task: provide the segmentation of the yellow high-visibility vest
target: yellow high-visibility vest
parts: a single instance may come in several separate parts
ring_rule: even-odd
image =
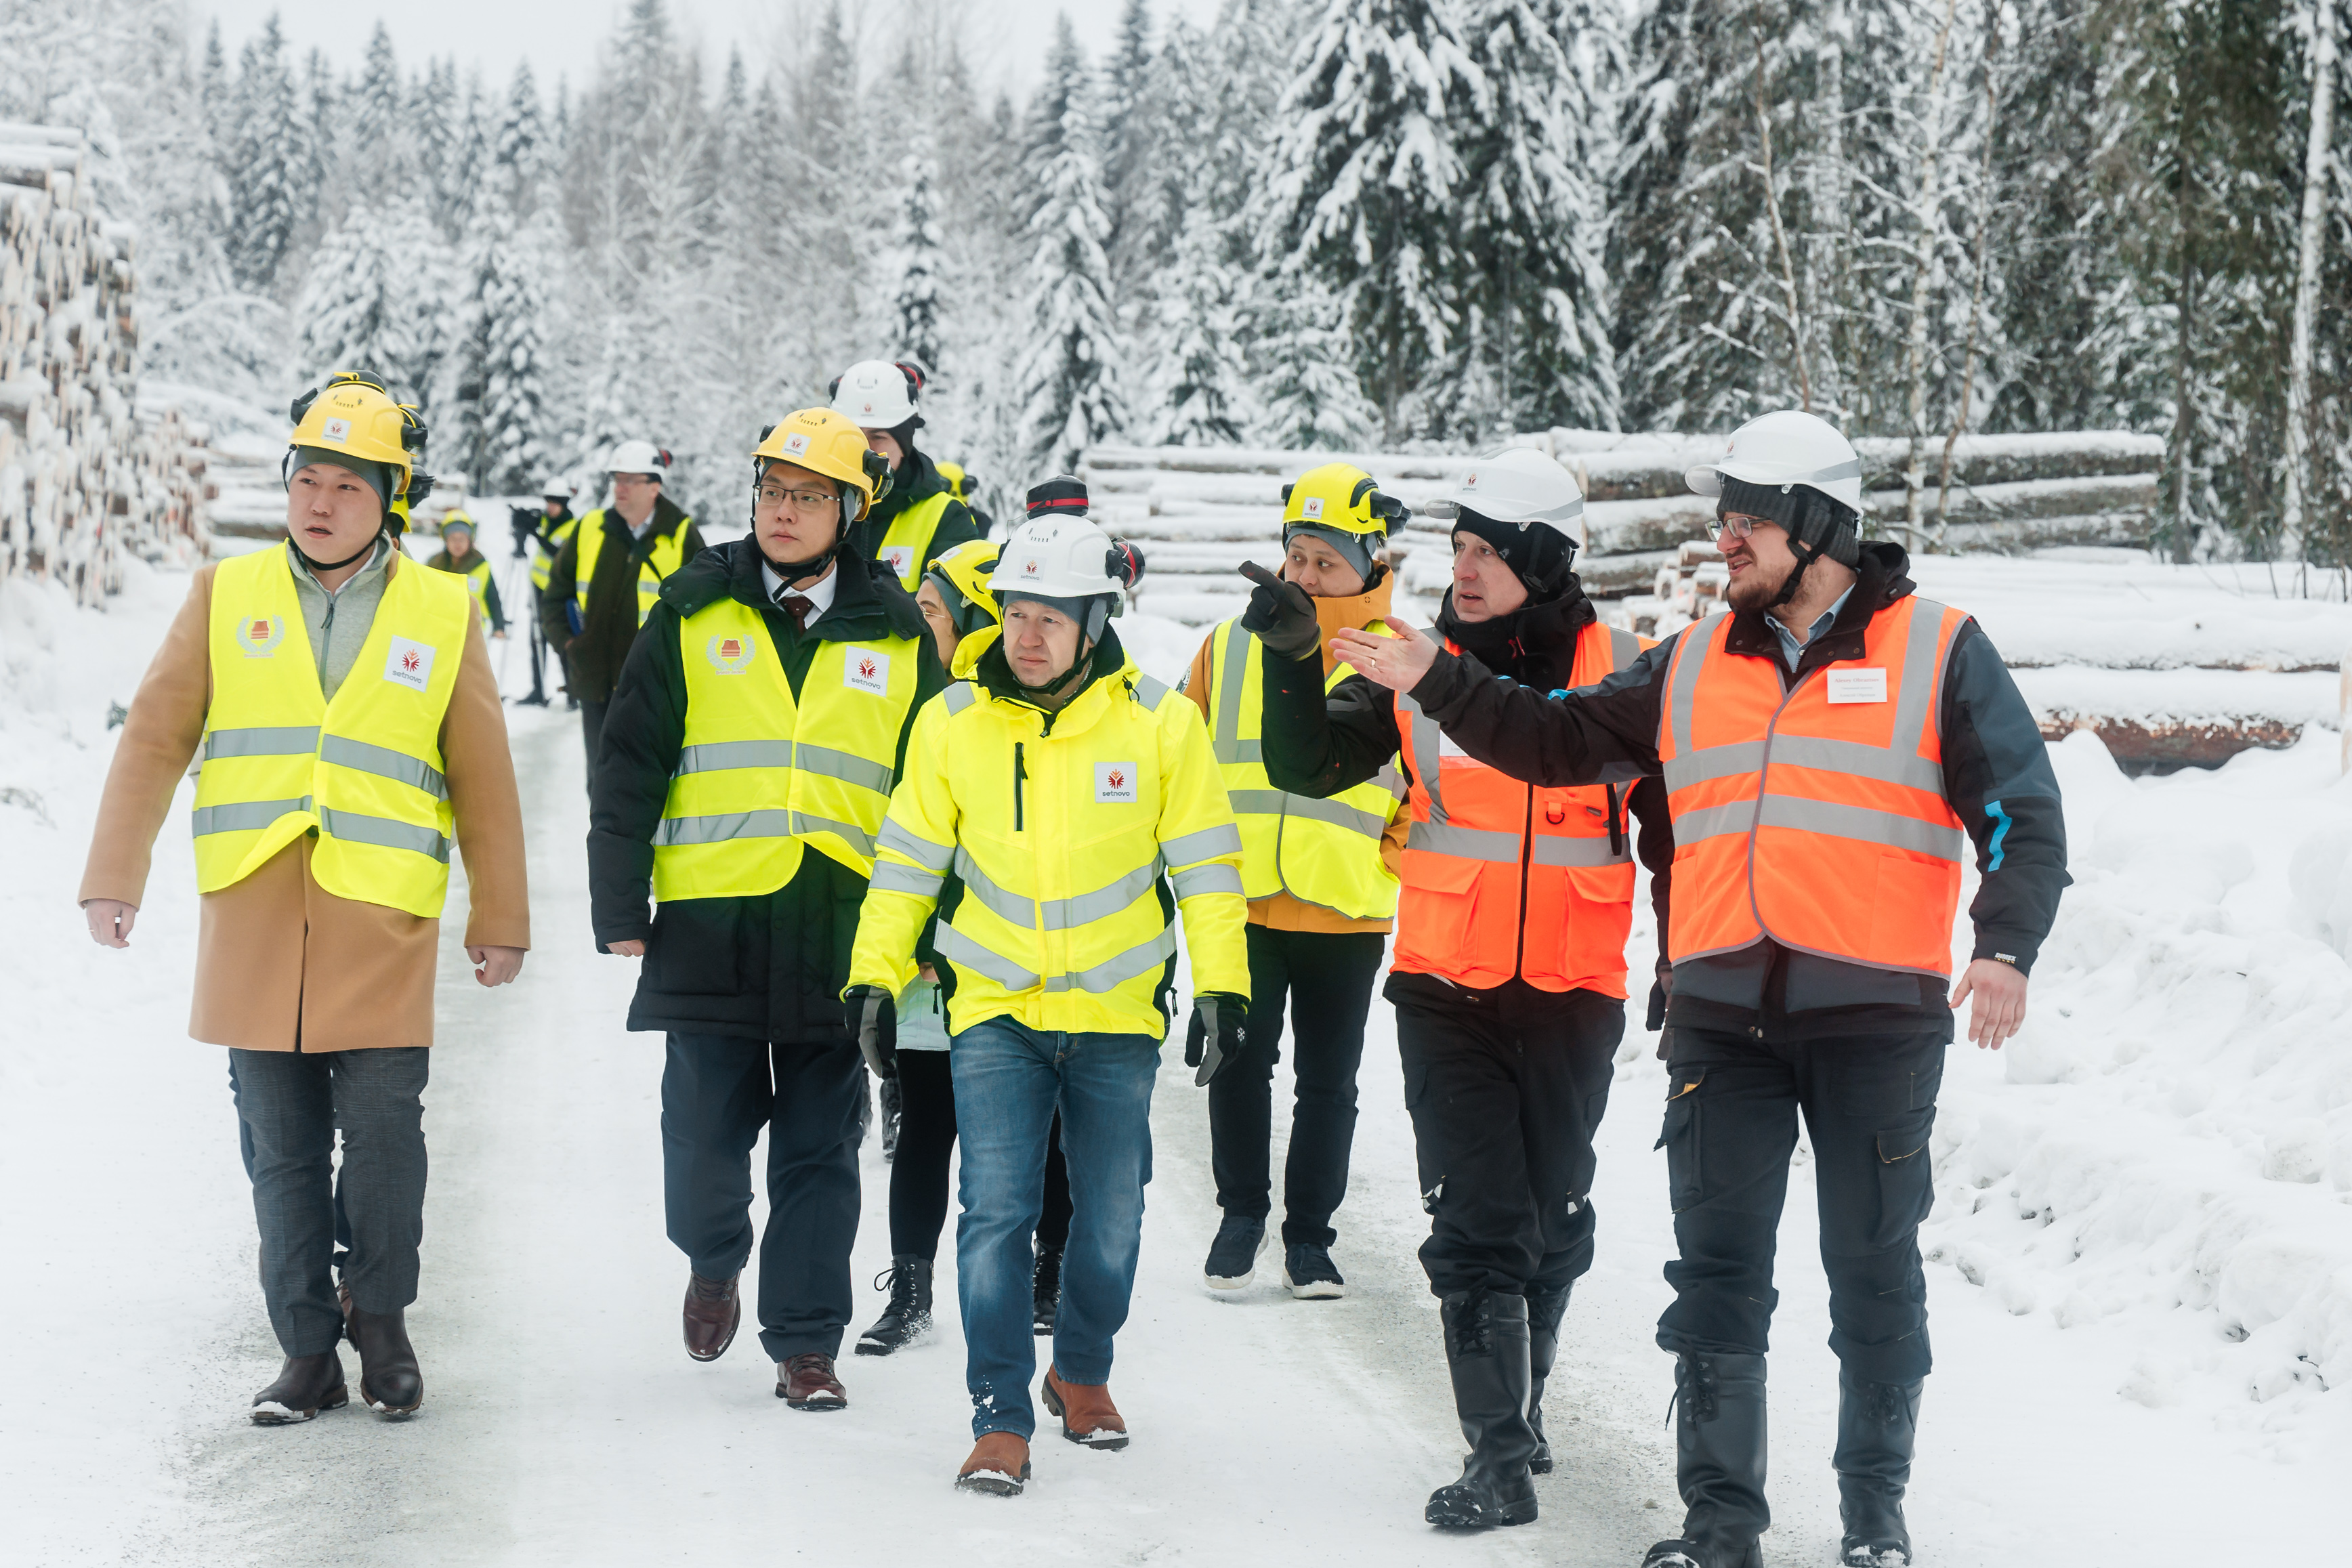
[[[1402,808],[1407,787],[1392,758],[1374,778],[1325,800],[1297,795],[1274,789],[1262,761],[1263,646],[1234,617],[1213,631],[1211,710],[1213,745],[1242,836],[1244,893],[1252,902],[1282,891],[1354,920],[1393,918],[1400,885],[1381,854],[1382,836]],[[1354,672],[1339,664],[1326,682],[1327,693]]]
[[[479,558],[478,553],[475,565],[462,572],[486,635],[493,630],[486,591],[491,580],[491,567],[487,559]]]
[[[813,848],[867,877],[893,784],[898,738],[918,688],[919,646],[911,639],[820,643],[796,700],[762,615],[751,607],[724,597],[679,622],[680,653],[688,701],[683,744],[655,841],[653,892],[660,901],[764,894],[784,887],[799,870],[804,849]]]
[[[946,509],[955,497],[944,492],[915,503],[893,518],[876,550],[876,558],[889,566],[909,594],[916,591],[932,556],[931,541]]]
[[[964,680],[950,686],[919,713],[908,749],[908,776],[893,796],[853,954],[850,980],[900,991],[914,977],[913,946],[951,873],[962,881],[962,901],[932,939],[957,974],[950,1017],[958,1032],[992,1017],[1010,1016],[1035,1030],[1163,1035],[1167,1023],[1155,1000],[1166,961],[1178,946],[1157,890],[1163,871],[1185,925],[1194,989],[1247,997],[1249,977],[1239,862],[1241,844],[1199,714],[1188,699],[1128,664],[1116,675],[1093,683],[1054,716]]]
[[[471,600],[460,580],[404,558],[394,562],[367,638],[331,703],[324,697],[299,605],[286,546],[224,560],[213,582],[208,645],[214,695],[206,717],[192,824],[200,892],[211,893],[236,884],[306,831],[317,834],[310,873],[328,893],[434,919],[445,906],[454,822],[438,739],[467,643]]]
[[[656,601],[662,580],[677,570],[682,563],[687,532],[693,521],[686,517],[669,534],[657,536],[645,560],[640,565],[636,582],[637,624],[642,626]],[[589,591],[605,533],[605,513],[601,509],[580,519],[574,591],[575,601],[583,618],[587,612]]]
[[[549,531],[534,551],[530,570],[530,580],[536,590],[544,594],[550,586],[552,564],[562,546],[578,530],[580,518],[569,517]]]

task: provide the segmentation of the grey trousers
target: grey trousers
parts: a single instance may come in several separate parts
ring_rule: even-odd
[[[344,1278],[357,1307],[372,1312],[397,1312],[415,1301],[427,1166],[420,1097],[428,1077],[429,1049],[415,1047],[315,1053],[229,1050],[230,1078],[259,1232],[259,1276],[271,1324],[286,1355],[318,1354],[334,1348],[343,1326],[331,1273],[340,1217],[348,1228]],[[338,1130],[341,1135],[342,1168],[338,1185],[333,1162]]]

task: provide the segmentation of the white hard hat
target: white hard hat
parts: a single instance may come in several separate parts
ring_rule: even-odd
[[[887,361],[857,361],[835,380],[831,388],[831,410],[866,430],[894,430],[919,417],[917,400],[921,383],[920,372],[912,367]]]
[[[1783,490],[1798,485],[1812,488],[1857,515],[1863,508],[1860,457],[1852,444],[1835,427],[1817,416],[1799,411],[1780,411],[1754,418],[1733,434],[1721,459],[1689,468],[1685,479],[1692,493],[1713,497],[1721,494],[1720,476]]]
[[[1583,497],[1573,476],[1553,457],[1530,445],[1504,448],[1478,458],[1450,494],[1430,502],[1422,509],[1429,516],[1449,522],[1465,509],[1497,523],[1548,527],[1564,535],[1581,550],[1586,542]]]
[[[550,476],[543,480],[539,493],[544,498],[562,498],[569,499],[572,493],[572,486],[559,476]]]
[[[641,474],[664,480],[671,465],[670,454],[642,439],[619,442],[613,449],[603,469],[608,474]]]
[[[1112,572],[1110,563],[1118,550],[1106,532],[1090,519],[1082,515],[1040,517],[1022,523],[1006,540],[987,585],[1002,602],[1007,596],[1075,600],[1122,592],[1128,583]]]

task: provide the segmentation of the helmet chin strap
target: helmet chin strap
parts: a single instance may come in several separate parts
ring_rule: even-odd
[[[1808,567],[1822,556],[1822,549],[1793,538],[1789,546],[1795,563],[1776,596],[1761,608],[1767,612],[1780,608],[1792,601],[1799,590],[1801,580]]]
[[[373,552],[378,541],[385,536],[385,530],[381,524],[378,531],[370,537],[359,550],[341,560],[331,562],[321,562],[309,556],[295,540],[289,531],[288,542],[290,549],[313,573],[337,570],[359,561]]]

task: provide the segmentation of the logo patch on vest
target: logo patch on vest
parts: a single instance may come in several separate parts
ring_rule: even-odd
[[[391,637],[383,679],[421,693],[427,690],[436,651],[430,644],[397,635]]]
[[[887,695],[889,655],[881,652],[854,648],[846,653],[843,682],[845,688],[856,689],[877,695]]]
[[[1832,705],[1885,703],[1887,699],[1886,670],[1883,667],[1841,668],[1833,667],[1827,672],[1826,701]]]
[[[1130,762],[1107,762],[1096,764],[1096,803],[1134,803],[1138,800],[1135,765]]]
[[[287,632],[283,616],[265,615],[245,617],[236,627],[236,640],[247,658],[271,657]]]
[[[913,547],[903,545],[884,546],[879,552],[881,559],[888,564],[894,573],[903,580],[913,564]]]
[[[740,674],[749,668],[756,653],[756,643],[750,636],[741,634],[714,634],[707,643],[706,654],[711,665],[720,673],[730,674]]]

